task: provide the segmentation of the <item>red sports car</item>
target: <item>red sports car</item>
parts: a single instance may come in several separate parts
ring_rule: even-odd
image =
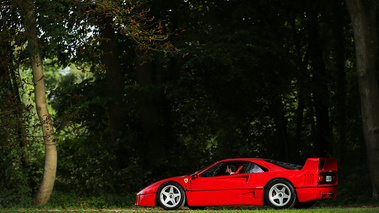
[[[212,165],[191,175],[170,178],[156,182],[145,188],[137,194],[136,201],[136,206],[160,206],[168,210],[174,210],[179,209],[186,205],[190,208],[202,208],[206,206],[221,205],[269,205],[274,208],[308,207],[312,205],[316,200],[335,198],[337,194],[338,176],[337,160],[334,158],[308,158],[303,166],[267,159],[239,158],[219,161]]]

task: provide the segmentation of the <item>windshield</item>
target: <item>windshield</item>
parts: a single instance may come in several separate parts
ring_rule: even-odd
[[[212,165],[216,164],[218,162],[215,162],[215,163],[207,165],[208,166],[203,167],[199,170],[193,173],[191,176],[193,176],[197,173],[196,172],[200,173],[204,171],[206,169]]]

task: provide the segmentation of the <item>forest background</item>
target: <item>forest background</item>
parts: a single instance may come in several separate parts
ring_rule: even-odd
[[[262,157],[303,164],[308,157],[328,156],[338,158],[339,170],[339,196],[331,203],[343,205],[378,202],[378,175],[375,160],[379,159],[376,118],[379,107],[374,107],[379,97],[361,98],[372,89],[364,90],[363,78],[376,85],[376,39],[377,1],[371,0],[321,0],[317,1],[303,0],[195,0],[101,0],[97,1],[87,0],[2,0],[0,19],[0,97],[0,208],[25,207],[44,204],[49,200],[63,206],[76,201],[80,206],[93,201],[93,205],[133,205],[135,193],[147,185],[162,178],[191,173],[217,160],[234,157]],[[357,26],[365,27],[364,23],[353,22],[361,15],[368,24],[368,31],[356,30]],[[360,48],[359,31],[364,38],[369,38],[368,45]],[[362,60],[364,50],[373,60]],[[366,75],[361,71],[374,71]]]

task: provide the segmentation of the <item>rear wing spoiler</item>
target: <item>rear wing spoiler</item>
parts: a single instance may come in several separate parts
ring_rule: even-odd
[[[334,172],[338,171],[337,160],[336,158],[330,158],[322,157],[320,158],[308,158],[305,163],[302,169],[303,170],[324,171]]]

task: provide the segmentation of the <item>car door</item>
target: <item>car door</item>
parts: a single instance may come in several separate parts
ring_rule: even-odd
[[[248,181],[249,177],[249,174],[240,174],[238,171],[234,174],[229,175],[224,172],[227,165],[233,164],[236,165],[237,170],[243,168],[246,163],[245,161],[235,161],[231,162],[227,161],[228,162],[222,162],[213,166],[206,171],[202,172],[198,177],[192,179],[190,185],[190,201],[192,205],[226,205],[247,204],[251,204],[251,199],[242,199],[241,195],[245,194],[249,198],[249,185]]]
[[[249,203],[250,201],[252,205],[263,205],[263,201],[264,187],[268,180],[270,180],[270,174],[267,172],[270,171],[266,168],[253,162],[248,162],[245,166],[243,171],[240,173],[248,175],[248,187],[249,187],[246,191],[250,192],[248,193],[240,194],[239,200],[249,200]]]

